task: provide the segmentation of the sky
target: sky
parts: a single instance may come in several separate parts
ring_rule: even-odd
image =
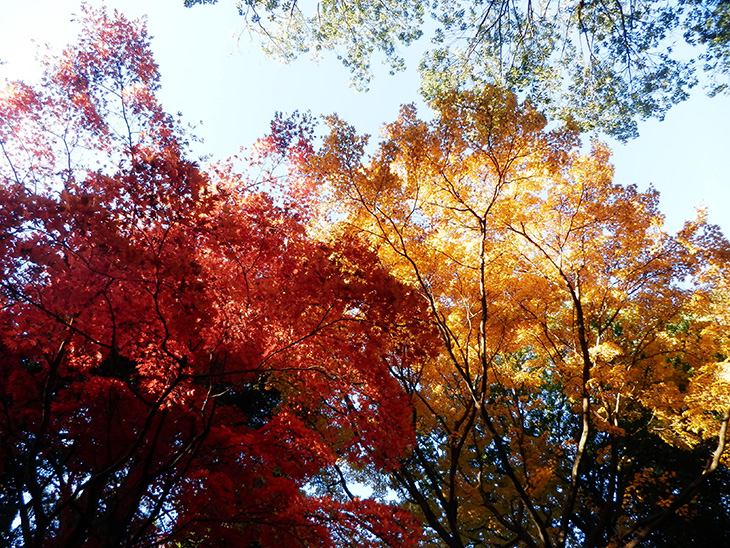
[[[419,53],[403,52],[412,60],[408,71],[391,76],[384,67],[375,78],[368,92],[358,92],[349,86],[349,72],[330,54],[316,63],[307,58],[285,65],[264,56],[246,31],[232,0],[219,0],[218,5],[183,8],[183,0],[92,0],[87,3],[115,8],[132,18],[146,15],[153,51],[162,76],[161,100],[168,112],[182,112],[186,122],[196,125],[195,134],[204,139],[195,152],[224,160],[266,133],[275,112],[311,111],[315,115],[336,113],[376,142],[381,125],[395,120],[401,104],[415,102],[426,117],[426,106],[418,99],[419,78],[415,70]],[[625,144],[606,139],[614,153],[615,180],[622,184],[635,184],[642,190],[652,185],[661,192],[660,206],[666,217],[666,230],[678,231],[686,220],[694,219],[696,207],[707,207],[709,221],[721,226],[725,234],[730,236],[730,96],[707,98],[701,89],[695,89],[691,99],[671,109],[663,122],[652,120],[639,124],[640,137]],[[34,82],[40,74],[35,56],[44,45],[60,48],[73,41],[79,29],[73,18],[79,12],[80,0],[0,0],[0,60],[0,77]]]

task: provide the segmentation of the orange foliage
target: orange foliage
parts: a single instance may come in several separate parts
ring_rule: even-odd
[[[354,233],[367,239],[389,271],[420,294],[441,337],[437,355],[413,376],[399,379],[412,400],[417,443],[392,478],[411,506],[419,511],[434,538],[447,545],[592,546],[636,544],[692,500],[724,451],[727,420],[727,305],[725,297],[728,244],[717,231],[700,220],[675,237],[664,233],[657,192],[613,184],[609,149],[598,142],[587,155],[579,155],[577,134],[569,127],[547,131],[545,119],[528,105],[519,105],[514,96],[489,86],[481,93],[450,94],[434,103],[438,118],[429,123],[419,120],[413,106],[404,107],[398,120],[385,128],[383,140],[371,158],[364,156],[364,140],[336,116],[327,119],[330,130],[318,152],[293,161],[297,176],[309,180],[321,212],[317,225],[335,239]],[[667,492],[651,493],[652,485],[641,480],[667,464],[668,455],[686,454],[665,443],[685,449],[694,467],[681,469],[682,477],[666,476]],[[703,438],[712,440],[713,446],[689,453]]]

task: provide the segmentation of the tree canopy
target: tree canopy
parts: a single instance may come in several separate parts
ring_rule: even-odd
[[[411,398],[416,443],[390,476],[390,485],[425,522],[433,545],[456,547],[477,546],[582,547],[664,545],[661,529],[674,519],[684,524],[683,546],[699,542],[695,524],[713,525],[702,542],[720,546],[730,539],[726,494],[712,494],[708,479],[719,472],[727,482],[726,432],[730,415],[726,295],[728,242],[700,217],[674,237],[663,232],[657,193],[613,184],[608,149],[599,143],[584,157],[577,152],[578,136],[572,127],[547,131],[544,117],[510,93],[489,86],[481,93],[451,93],[434,102],[438,118],[429,124],[418,119],[414,107],[405,107],[371,158],[364,158],[362,137],[335,116],[328,119],[330,132],[317,152],[294,161],[296,175],[309,182],[334,239],[355,234],[367,238],[388,270],[420,294],[441,337],[435,358],[397,379]]]
[[[0,98],[0,361],[0,537],[5,547],[154,546],[182,540],[194,545],[327,546],[339,538],[356,539],[363,545],[415,545],[419,525],[403,511],[373,502],[314,495],[307,486],[321,470],[361,463],[385,470],[395,465],[413,436],[408,418],[408,401],[388,371],[419,360],[418,345],[407,342],[419,326],[419,304],[410,291],[380,268],[373,253],[355,238],[326,244],[307,235],[296,200],[280,192],[276,200],[225,164],[205,171],[185,157],[185,134],[155,99],[159,79],[143,24],[115,15],[87,10],[79,42],[48,62],[41,86],[11,83]]]
[[[710,77],[709,89],[713,94],[726,89],[730,65],[727,3],[719,0],[641,1],[574,1],[565,3],[498,0],[359,0],[355,2],[320,0],[316,2],[244,0],[236,4],[249,29],[260,35],[266,52],[285,59],[332,50],[352,72],[354,84],[364,88],[371,77],[372,58],[383,57],[393,72],[405,68],[404,47],[429,39],[419,66],[422,77],[422,91],[428,100],[447,90],[476,88],[488,84],[506,87],[531,102],[552,118],[575,119],[584,130],[597,129],[623,140],[637,135],[637,120],[662,116],[674,104],[687,98],[689,90],[696,82],[696,69],[705,69]],[[185,0],[185,6],[212,3],[216,0]]]
[[[665,232],[657,192],[613,183],[609,149],[599,142],[581,154],[577,124],[550,129],[536,106],[497,86],[438,94],[433,121],[422,121],[413,106],[405,106],[370,157],[365,154],[367,140],[337,116],[326,117],[327,131],[317,134],[310,116],[277,116],[251,154],[203,167],[189,158],[186,129],[158,102],[159,77],[143,22],[85,8],[78,42],[45,62],[45,76],[37,86],[12,81],[0,93],[0,538],[7,546],[165,546],[338,547],[494,546],[535,548],[727,545],[730,541],[727,432],[730,416],[730,242],[700,215],[675,235]],[[352,482],[375,488],[368,498]]]

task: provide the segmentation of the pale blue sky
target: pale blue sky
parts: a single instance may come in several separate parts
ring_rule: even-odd
[[[204,122],[195,132],[206,141],[198,150],[222,160],[265,134],[275,111],[311,110],[313,114],[337,113],[363,133],[369,133],[376,139],[381,125],[394,120],[402,103],[418,101],[418,77],[412,65],[408,72],[390,77],[385,69],[377,75],[368,94],[350,89],[348,72],[330,55],[316,65],[306,58],[285,66],[263,56],[251,42],[231,0],[221,0],[218,5],[183,9],[182,0],[93,0],[90,5],[105,4],[135,18],[147,13],[153,49],[162,74],[162,99],[169,112],[182,111],[188,123]],[[730,169],[730,97],[707,98],[697,89],[691,100],[672,109],[664,122],[650,121],[640,124],[641,137],[625,145],[608,141],[614,151],[616,181],[645,188],[651,183],[659,190],[668,230],[674,231],[694,215],[695,207],[706,205],[710,221],[721,225],[730,235]],[[0,76],[32,81],[38,74],[34,60],[37,44],[47,43],[60,47],[72,40],[78,28],[71,21],[80,4],[79,0],[0,0],[0,58],[8,62],[0,68]]]

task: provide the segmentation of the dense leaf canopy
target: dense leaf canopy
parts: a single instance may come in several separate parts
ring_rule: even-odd
[[[325,118],[329,131],[318,136],[309,116],[277,116],[251,155],[204,167],[190,160],[182,123],[164,112],[156,97],[160,80],[143,23],[87,9],[79,42],[47,61],[41,84],[10,83],[0,94],[0,540],[9,547],[286,546],[608,547],[730,545],[727,434],[730,404],[730,243],[700,216],[674,235],[665,232],[656,192],[614,184],[609,150],[599,142],[582,155],[575,122],[550,130],[536,106],[497,86],[440,93],[433,102],[436,119],[425,123],[406,105],[371,157],[365,155],[367,140],[336,116]],[[695,18],[696,39],[723,41]],[[366,499],[353,480],[375,488]]]
[[[451,89],[471,89],[488,83],[509,88],[553,118],[575,119],[583,129],[599,129],[622,140],[637,135],[637,120],[663,116],[670,106],[687,98],[689,89],[696,83],[695,69],[703,68],[710,72],[710,92],[726,90],[730,64],[730,19],[727,2],[716,0],[571,1],[564,3],[505,0],[363,0],[351,1],[243,0],[237,5],[249,28],[260,35],[267,52],[288,60],[301,54],[333,50],[353,74],[354,82],[363,88],[369,82],[374,54],[382,54],[394,72],[405,67],[403,48],[418,40],[430,39],[420,64],[423,92],[428,99]],[[208,0],[185,0],[185,6],[212,2]]]
[[[418,361],[418,352],[404,350],[418,325],[419,305],[409,290],[378,267],[376,257],[355,238],[326,245],[306,235],[302,212],[281,191],[275,201],[225,164],[204,172],[185,158],[184,134],[154,99],[159,80],[143,25],[101,12],[87,12],[80,42],[48,62],[44,83],[36,88],[12,82],[0,99],[0,537],[2,545],[33,547],[155,546],[174,540],[217,546],[327,546],[337,539],[358,539],[359,544],[415,544],[418,527],[404,512],[369,501],[316,496],[305,486],[322,471],[353,463],[391,469],[411,438],[407,399],[387,370]]]
[[[439,117],[429,124],[419,120],[413,107],[404,107],[400,119],[386,128],[384,140],[371,158],[363,157],[363,139],[337,117],[329,118],[330,131],[315,154],[295,158],[295,172],[308,181],[334,238],[355,234],[368,238],[389,270],[420,293],[441,336],[438,354],[421,368],[397,379],[412,399],[416,445],[389,478],[428,526],[433,546],[634,546],[646,539],[663,546],[662,527],[678,516],[690,532],[694,524],[711,523],[709,546],[728,543],[727,493],[692,503],[721,465],[730,410],[728,367],[728,241],[700,218],[674,237],[663,232],[657,193],[614,184],[607,147],[595,142],[591,154],[580,156],[576,132],[570,128],[547,131],[544,117],[498,88],[487,87],[482,93],[450,93],[434,103]],[[685,533],[684,538],[690,546],[699,533]]]

